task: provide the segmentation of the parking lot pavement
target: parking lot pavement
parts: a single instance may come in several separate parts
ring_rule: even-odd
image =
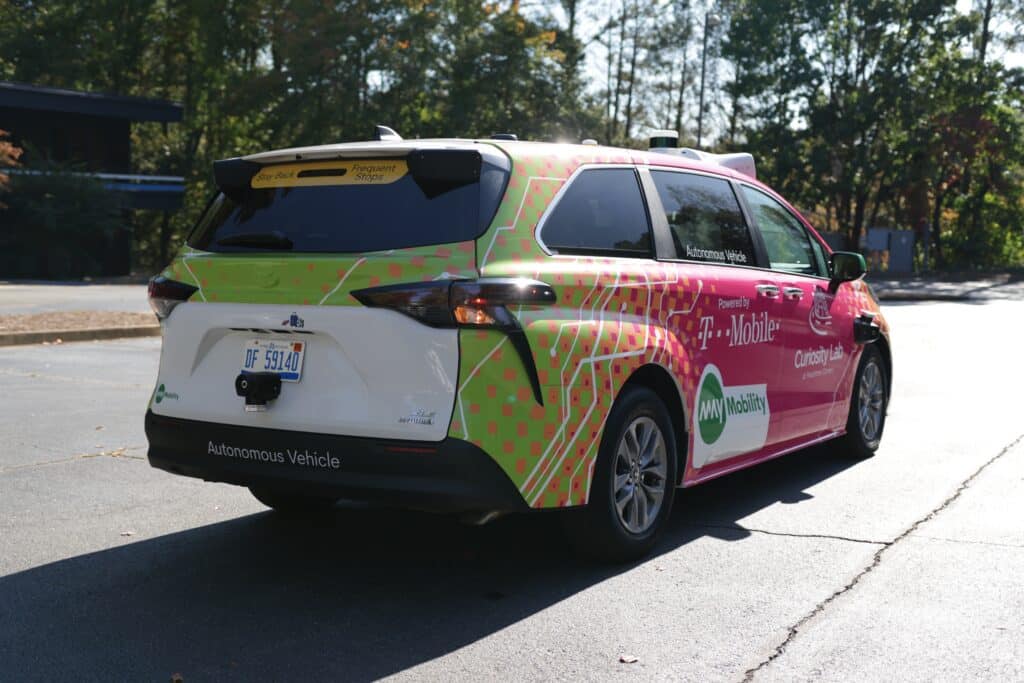
[[[1023,434],[1019,392],[1024,380],[1019,341],[1024,335],[1024,301],[976,303],[920,303],[885,306],[894,330],[895,390],[882,449],[872,460],[851,463],[825,445],[681,493],[667,536],[650,559],[622,567],[593,566],[571,556],[550,514],[505,518],[479,529],[427,514],[343,508],[319,521],[291,523],[267,512],[242,489],[180,478],[151,469],[144,460],[142,417],[156,372],[157,339],[0,349],[0,430],[5,442],[0,459],[0,679],[162,679],[180,672],[186,680],[277,678],[524,679],[847,680],[1024,679],[1021,612]]]
[[[886,273],[872,274],[868,278],[876,295],[887,301],[944,300],[986,301],[995,300],[1024,301],[1024,272],[1018,271],[999,273],[964,273],[957,275],[906,275],[890,278]]]
[[[97,310],[102,311],[150,312],[145,285],[131,284],[102,284],[82,283],[0,282],[0,315],[13,315],[65,311]]]
[[[785,681],[814,679],[836,681],[891,679],[896,671],[903,680],[1021,680],[1024,660],[1024,583],[1024,527],[1020,524],[1024,517],[1024,442],[1017,442],[983,470],[942,511],[910,532],[900,543],[880,551],[877,564],[857,582],[857,600],[839,600],[824,619],[809,625],[808,637],[797,638],[768,669],[767,679]]]

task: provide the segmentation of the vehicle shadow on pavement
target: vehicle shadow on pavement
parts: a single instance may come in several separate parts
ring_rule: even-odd
[[[229,678],[268,680],[316,677],[366,681],[399,672],[479,640],[634,566],[600,566],[575,557],[566,545],[553,514],[508,517],[481,528],[467,527],[450,518],[407,512],[341,508],[329,518],[301,523],[261,513],[72,558],[0,578],[0,679],[165,679],[180,672],[186,681]],[[806,489],[853,464],[820,446],[684,492],[663,540],[649,561],[707,535],[731,541],[750,535],[736,521],[773,503],[807,500]]]

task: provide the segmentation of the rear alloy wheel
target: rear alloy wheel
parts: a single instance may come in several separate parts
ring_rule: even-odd
[[[258,487],[249,487],[250,491],[256,499],[268,507],[285,516],[294,517],[302,517],[320,515],[329,512],[337,502],[336,498],[311,497]]]
[[[571,542],[584,553],[604,560],[627,561],[641,557],[652,548],[670,513],[676,483],[676,444],[671,420],[663,403],[653,391],[644,387],[627,387],[613,406],[604,431],[591,484],[588,504],[582,509],[572,511],[565,516],[566,531]]]
[[[666,489],[667,455],[664,437],[654,420],[646,416],[639,416],[628,425],[619,443],[615,459],[614,472],[613,497],[620,522],[631,533],[642,534],[650,528],[661,509]]]
[[[884,425],[888,400],[888,386],[882,356],[877,347],[873,345],[867,345],[862,354],[855,378],[844,445],[848,454],[857,458],[871,457],[879,447]]]

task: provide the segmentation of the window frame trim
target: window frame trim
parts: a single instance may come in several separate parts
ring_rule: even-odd
[[[564,182],[547,206],[538,221],[533,238],[548,257],[581,258],[610,258],[627,259],[632,261],[641,260],[655,261],[660,260],[659,253],[662,247],[661,240],[654,224],[654,218],[639,166],[634,163],[604,163],[588,162],[577,167]],[[627,169],[632,171],[639,191],[652,241],[652,248],[649,253],[635,256],[628,256],[610,251],[606,253],[576,254],[555,252],[543,239],[543,231],[555,210],[571,187],[586,171]]]
[[[408,161],[409,157],[417,151],[439,149],[452,149],[479,152],[481,160],[481,174],[474,183],[480,187],[481,198],[483,192],[481,179],[484,168],[488,164],[502,171],[504,175],[501,189],[494,195],[496,200],[488,218],[484,222],[478,206],[477,214],[480,225],[474,227],[474,236],[461,241],[477,242],[492,229],[513,175],[513,165],[507,154],[485,146],[469,146],[448,148],[414,147],[399,155],[387,155],[373,150],[359,151],[353,156],[341,155],[340,160],[373,161],[392,161],[398,159]],[[219,198],[229,199],[223,191],[215,187],[213,195],[208,201],[189,231],[182,245],[199,252],[213,254],[238,254],[249,255],[272,254],[282,252],[245,249],[235,250],[223,250],[211,249],[208,242],[204,248],[191,243],[200,236],[199,227]],[[316,256],[332,256],[382,252],[397,249],[428,248],[457,242],[430,242],[413,246],[351,251],[318,251],[289,250],[283,253]],[[261,168],[321,161],[338,160],[334,157],[310,157],[304,159],[300,156],[293,160],[277,160],[265,163],[257,161]],[[282,188],[267,188],[275,191]]]
[[[765,249],[765,259],[766,269],[772,272],[792,277],[804,277],[818,280],[831,281],[831,276],[827,271],[830,260],[831,250],[800,215],[788,206],[788,204],[781,196],[774,192],[745,182],[737,182],[738,192],[745,209],[749,211],[752,224],[758,233],[758,237]],[[822,249],[826,260],[826,275],[821,275],[795,272],[771,267],[771,262],[767,254],[767,247],[764,241],[760,226],[755,219],[742,190],[744,187],[761,193],[773,200],[792,217],[796,220],[810,241],[817,242]]]
[[[756,263],[752,265],[690,259],[680,256],[675,248],[665,210],[656,189],[653,194],[652,211],[657,207],[656,215],[660,215],[667,231],[668,245],[671,255],[667,254],[658,260],[680,263],[765,270],[771,270],[763,265],[769,263],[765,246],[759,230],[753,220],[739,190],[738,183],[729,176],[708,172],[671,166],[651,165],[646,168],[647,171],[667,171],[682,175],[696,175],[721,180],[727,183],[734,196],[751,240]]]

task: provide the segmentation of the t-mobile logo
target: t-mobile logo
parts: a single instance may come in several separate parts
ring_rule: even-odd
[[[700,318],[700,330],[698,334],[698,338],[701,343],[701,350],[707,350],[707,341],[711,335],[711,329],[713,325],[713,317],[706,316]]]

